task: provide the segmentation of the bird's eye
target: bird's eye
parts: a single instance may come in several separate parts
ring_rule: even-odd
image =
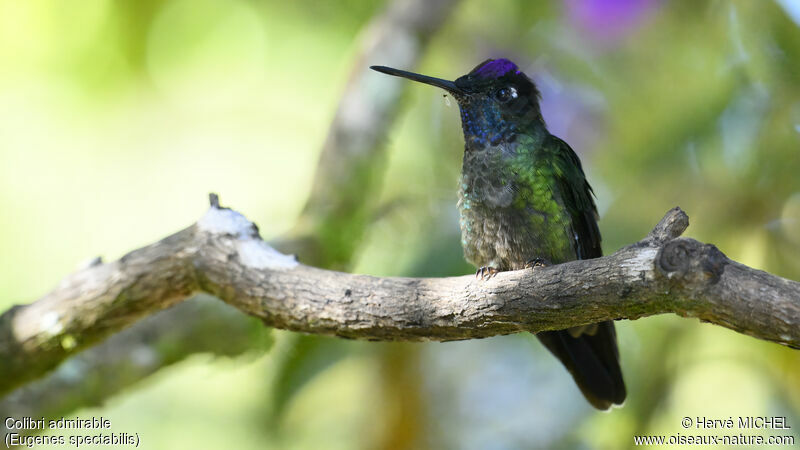
[[[499,89],[495,92],[495,97],[501,102],[507,102],[513,99],[517,98],[517,92],[515,88],[511,87],[507,87]]]

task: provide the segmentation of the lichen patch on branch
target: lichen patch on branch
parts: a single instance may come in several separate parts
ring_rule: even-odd
[[[234,236],[241,239],[254,238],[260,238],[256,226],[241,214],[231,209],[211,207],[197,222],[197,227],[202,231],[212,234],[226,234]]]
[[[626,275],[633,277],[639,277],[643,274],[648,274],[652,276],[653,262],[658,252],[658,248],[652,248],[648,247],[642,249],[632,258],[622,263],[621,267],[626,270]]]
[[[293,255],[286,255],[277,251],[262,240],[249,239],[237,242],[237,250],[241,263],[254,269],[290,269],[299,265],[296,259]]]

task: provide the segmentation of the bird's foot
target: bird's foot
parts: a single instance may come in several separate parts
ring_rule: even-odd
[[[553,264],[551,262],[546,259],[542,258],[535,258],[526,262],[525,266],[523,267],[527,268],[534,269],[541,267],[545,267],[550,266]]]
[[[477,269],[475,276],[481,280],[486,280],[491,278],[495,275],[501,271],[496,268],[489,266],[484,266]]]

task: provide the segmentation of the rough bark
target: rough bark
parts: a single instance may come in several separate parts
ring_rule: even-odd
[[[486,281],[470,276],[442,278],[381,278],[319,269],[298,263],[293,256],[281,254],[260,239],[256,226],[234,210],[218,207],[212,196],[212,207],[196,224],[149,246],[131,252],[116,262],[93,265],[67,277],[56,289],[30,305],[12,307],[0,317],[0,394],[48,372],[70,355],[147,316],[200,292],[211,294],[272,327],[355,339],[412,341],[469,339],[526,331],[560,329],[611,319],[632,319],[669,312],[714,323],[748,335],[800,349],[800,284],[733,262],[712,245],[679,236],[688,225],[688,217],[678,208],[671,210],[645,239],[605,257],[540,268],[501,273]]]

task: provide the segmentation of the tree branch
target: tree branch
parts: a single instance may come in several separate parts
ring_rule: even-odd
[[[388,77],[376,77],[368,66],[382,61],[401,67],[416,67],[428,42],[457,4],[458,0],[397,0],[390,3],[384,12],[371,21],[360,36],[360,48],[322,149],[309,198],[287,242],[275,243],[281,250],[291,246],[292,251],[311,259],[310,264],[342,270],[346,268],[370,218],[376,195],[380,190],[386,153],[385,141],[402,103],[400,98],[410,84]]]
[[[477,338],[526,331],[559,329],[611,319],[630,319],[670,312],[711,322],[749,335],[798,348],[800,344],[800,284],[731,261],[714,246],[679,237],[689,220],[679,208],[671,210],[645,239],[605,257],[562,264],[545,268],[500,273],[490,280],[480,281],[471,276],[443,278],[381,278],[324,270],[299,264],[294,257],[279,253],[260,239],[256,226],[234,210],[212,207],[197,223],[154,244],[129,253],[117,261],[89,267],[69,276],[54,290],[33,304],[14,307],[0,317],[0,394],[49,371],[68,356],[158,310],[167,308],[198,292],[208,293],[273,327],[310,333],[374,340],[451,340]]]
[[[0,417],[57,417],[81,407],[102,405],[106,399],[137,381],[185,358],[188,353],[210,353],[216,356],[234,357],[246,353],[268,348],[272,342],[271,331],[252,318],[208,295],[199,295],[175,307],[153,314],[85,351],[71,357],[46,376],[11,392],[0,401]],[[0,431],[10,432],[1,424]]]

